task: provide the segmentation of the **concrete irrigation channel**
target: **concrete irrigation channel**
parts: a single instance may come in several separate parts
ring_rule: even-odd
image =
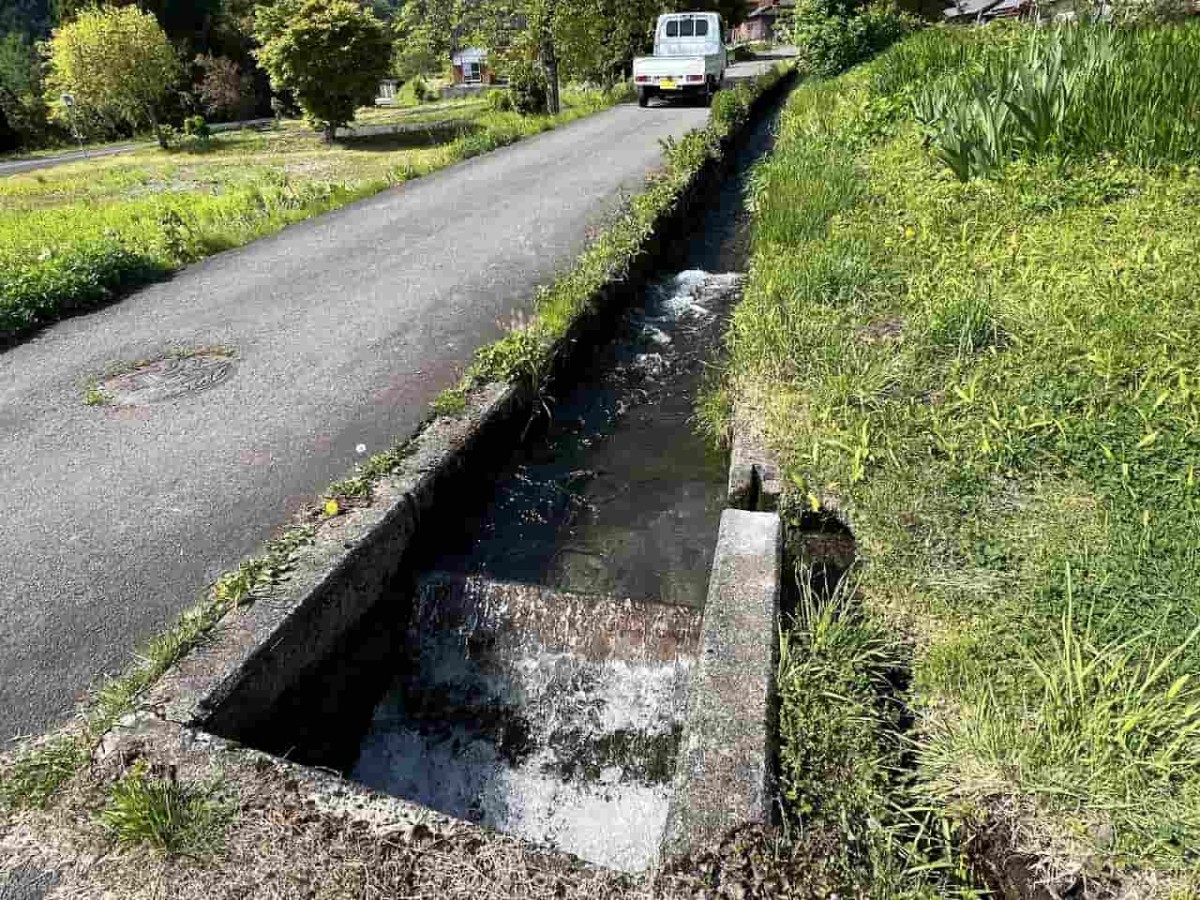
[[[751,165],[769,150],[784,90],[764,94],[752,121],[659,235],[644,264],[606,297],[606,309],[578,329],[546,392],[532,398],[513,386],[494,385],[471,396],[465,416],[435,422],[418,438],[401,479],[383,483],[372,505],[337,520],[337,532],[297,567],[283,596],[256,603],[155,687],[145,712],[129,718],[100,751],[109,755],[146,730],[180,729],[188,746],[265,752],[302,770],[325,790],[361,797],[397,820],[473,822],[612,869],[641,873],[668,857],[696,852],[739,826],[772,822],[773,694],[783,573],[783,534],[772,500],[776,485],[770,460],[740,436],[731,462],[694,431],[696,393],[717,356],[727,316],[739,298],[749,241],[743,195]]]

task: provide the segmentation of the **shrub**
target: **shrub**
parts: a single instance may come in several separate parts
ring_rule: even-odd
[[[432,92],[423,77],[418,75],[410,82],[412,94],[416,102],[420,104],[436,98],[436,93]]]
[[[532,62],[520,62],[512,67],[509,73],[509,89],[513,107],[519,113],[523,115],[545,114],[548,110],[549,87],[544,72],[540,66]]]
[[[244,75],[239,64],[228,58],[207,54],[196,57],[196,64],[204,73],[199,86],[198,95],[204,111],[209,115],[219,119],[232,119],[246,116],[252,108],[254,101],[253,79],[248,75]]]
[[[789,25],[791,40],[798,46],[800,66],[809,74],[824,77],[835,75],[887,48],[913,27],[914,19],[902,13],[890,2],[864,2],[860,0],[798,0]]]
[[[174,49],[154,15],[133,7],[96,7],[87,8],[75,18],[55,31],[49,43],[49,73],[47,88],[50,95],[70,94],[74,105],[56,104],[55,117],[74,128],[81,115],[85,120],[98,119],[124,124],[131,128],[147,126],[157,129],[159,108],[181,75],[181,69]]]
[[[259,6],[255,25],[256,35],[262,44],[256,55],[276,89],[292,90],[308,119],[323,131],[328,141],[333,141],[337,128],[353,121],[357,107],[370,102],[390,65],[391,43],[383,24],[368,10],[349,0],[284,0],[274,6]]]
[[[510,112],[514,108],[512,95],[507,91],[492,90],[487,95],[487,100],[489,108],[494,111],[501,112]]]
[[[207,146],[212,136],[212,130],[203,116],[196,115],[187,118],[184,122],[184,133],[189,137],[202,146]]]

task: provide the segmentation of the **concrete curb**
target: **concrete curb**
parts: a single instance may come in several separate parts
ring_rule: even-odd
[[[733,508],[767,512],[777,510],[781,489],[780,468],[773,455],[764,445],[761,438],[747,430],[735,427],[732,447],[728,489],[728,502]]]
[[[716,842],[733,829],[750,824],[770,825],[773,819],[775,698],[782,555],[782,528],[778,514],[728,510],[723,514],[702,625],[700,653],[691,685],[688,715],[679,759],[673,799],[662,846],[662,856],[685,856]]]

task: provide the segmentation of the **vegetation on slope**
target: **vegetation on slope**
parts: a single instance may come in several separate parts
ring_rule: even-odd
[[[887,896],[972,890],[959,875],[959,854],[1019,853],[1031,876],[1085,896],[1116,896],[1118,882],[1138,896],[1194,896],[1200,885],[1200,524],[1196,466],[1200,456],[1200,176],[1194,164],[1200,144],[1200,30],[1195,25],[1125,32],[1098,27],[923,32],[839,80],[811,83],[795,94],[784,116],[777,154],[756,175],[754,254],[748,296],[731,326],[731,383],[766,401],[766,425],[789,471],[791,515],[834,510],[853,527],[864,560],[847,620],[858,652],[835,653],[805,615],[785,639],[783,765],[794,833],[840,847],[843,888]],[[911,729],[886,708],[904,684]]]

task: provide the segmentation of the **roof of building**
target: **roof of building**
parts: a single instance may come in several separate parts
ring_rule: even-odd
[[[795,8],[795,0],[766,0],[766,2],[762,2],[747,15],[747,19],[760,18],[770,15],[777,15],[783,9]]]

